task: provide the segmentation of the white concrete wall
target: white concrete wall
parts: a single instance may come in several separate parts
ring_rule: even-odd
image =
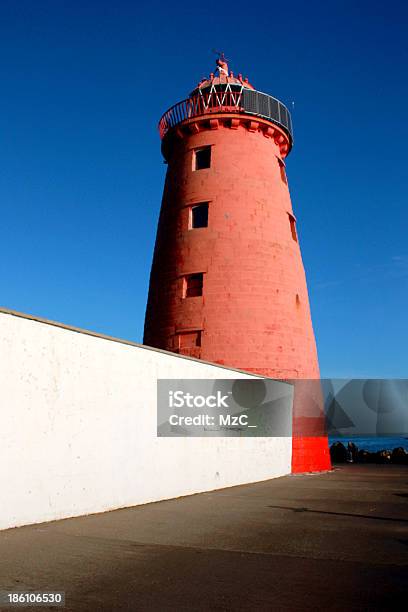
[[[143,347],[110,340],[6,312],[0,312],[0,529],[129,506],[245,483],[263,480],[290,473],[291,462],[291,438],[157,438],[156,433],[156,378],[244,378],[249,376],[234,371]]]

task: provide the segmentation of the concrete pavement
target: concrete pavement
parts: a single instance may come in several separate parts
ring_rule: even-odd
[[[404,466],[346,465],[324,474],[298,475],[127,509],[0,532],[0,590],[65,590],[67,611],[110,610],[314,610],[318,608],[333,610],[386,610],[397,608],[400,596],[406,604],[408,591],[408,469]]]

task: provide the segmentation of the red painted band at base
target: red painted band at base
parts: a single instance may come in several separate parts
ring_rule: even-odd
[[[327,436],[309,437],[295,437],[294,435],[292,445],[292,473],[300,473],[322,471],[326,471],[331,469],[331,464],[328,440]]]

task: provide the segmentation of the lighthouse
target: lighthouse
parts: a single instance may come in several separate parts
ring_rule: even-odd
[[[286,170],[286,159],[292,148],[293,136],[290,113],[284,104],[275,98],[254,88],[247,79],[230,71],[223,55],[217,60],[215,73],[200,81],[188,97],[165,112],[159,123],[162,151],[167,169],[152,266],[144,332],[144,344],[277,379],[319,379],[319,368],[304,269],[301,256],[297,223],[292,207]],[[329,469],[330,465],[327,437],[321,433],[305,432],[299,428],[306,394],[295,389],[292,471],[299,472]],[[322,414],[313,420],[322,420]]]

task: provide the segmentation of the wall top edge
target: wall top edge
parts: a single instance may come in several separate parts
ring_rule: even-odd
[[[4,314],[60,328],[65,330],[90,336],[104,340],[131,346],[145,350],[161,353],[170,356],[175,359],[192,361],[211,366],[243,374],[249,375],[256,378],[267,378],[254,373],[223,365],[206,361],[192,357],[178,354],[158,348],[152,347],[124,339],[111,336],[94,331],[76,327],[59,322],[43,318],[39,316],[20,312],[0,306],[0,314]]]

